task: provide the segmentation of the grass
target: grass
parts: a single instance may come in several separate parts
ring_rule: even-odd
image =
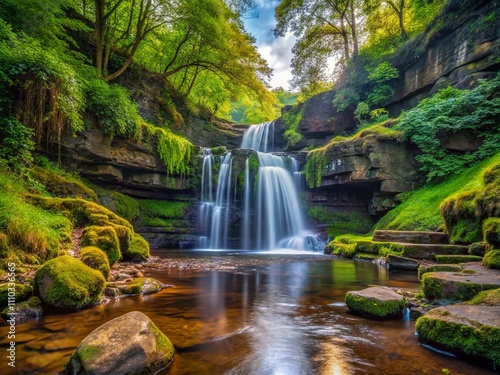
[[[375,229],[406,230],[437,230],[443,227],[444,223],[440,211],[440,204],[448,197],[457,193],[478,189],[484,186],[483,173],[491,164],[500,162],[500,153],[494,156],[439,184],[424,187],[409,194],[400,205],[388,213],[376,224]]]

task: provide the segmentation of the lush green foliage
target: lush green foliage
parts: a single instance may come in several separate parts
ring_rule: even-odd
[[[193,145],[187,140],[167,130],[158,128],[154,131],[157,138],[157,149],[161,159],[166,165],[168,173],[173,174],[186,174],[190,172],[190,161],[193,150]]]
[[[422,164],[421,170],[426,174],[428,181],[439,179],[449,176],[497,152],[500,139],[499,125],[500,117],[500,75],[494,79],[483,83],[477,88],[471,91],[462,91],[450,87],[440,91],[430,98],[422,100],[417,107],[402,114],[399,121],[398,127],[403,133],[405,138],[416,144],[423,153],[415,158]],[[455,137],[461,135],[473,140],[477,139],[480,143],[478,150],[464,153],[456,152],[446,148],[446,143]]]
[[[139,139],[141,134],[140,119],[136,106],[130,99],[127,90],[120,86],[115,84],[111,84],[99,79],[94,79],[87,83],[85,92],[86,98],[86,108],[94,117],[99,122],[99,127],[103,130],[104,134],[112,136],[116,135],[124,138]]]
[[[282,116],[282,121],[286,124],[287,128],[284,133],[284,137],[287,142],[286,148],[288,148],[296,145],[304,138],[300,132],[299,124],[302,118],[305,107],[301,106],[299,107],[295,107],[290,110],[285,112]]]
[[[13,170],[18,170],[24,167],[29,166],[32,161],[32,152],[34,148],[34,144],[31,139],[33,135],[32,131],[24,126],[17,120],[13,118],[0,118],[0,167],[4,166]]]
[[[375,229],[410,230],[436,230],[443,226],[444,222],[440,210],[440,205],[447,197],[480,188],[484,185],[483,177],[484,171],[488,170],[490,166],[494,165],[500,161],[500,154],[493,157],[478,164],[455,176],[435,185],[429,185],[410,193],[406,193],[403,202],[398,206],[389,212],[376,224]]]

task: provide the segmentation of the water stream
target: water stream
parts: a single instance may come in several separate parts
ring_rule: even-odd
[[[470,374],[480,375],[495,374],[492,371],[459,359],[434,352],[420,345],[414,333],[414,321],[399,319],[384,322],[365,319],[349,313],[344,303],[345,293],[350,290],[359,290],[372,285],[383,285],[399,288],[417,288],[419,284],[414,273],[390,273],[386,268],[367,262],[337,259],[321,255],[275,257],[275,262],[267,262],[269,255],[250,255],[246,252],[199,252],[153,251],[173,264],[186,264],[196,261],[213,264],[224,263],[218,270],[192,270],[181,267],[170,267],[166,269],[151,269],[145,273],[175,287],[165,289],[156,294],[118,299],[97,307],[69,313],[49,311],[41,318],[16,324],[16,369],[8,368],[4,357],[2,364],[2,374],[58,374],[79,342],[94,329],[111,319],[133,310],[143,311],[167,335],[176,348],[174,362],[162,375],[242,375],[401,374],[441,374],[444,367],[453,375]],[[8,327],[4,321],[0,326],[0,344],[6,348]],[[242,266],[250,257],[263,261],[260,265]]]

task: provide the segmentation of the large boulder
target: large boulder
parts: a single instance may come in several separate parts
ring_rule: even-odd
[[[67,255],[63,255],[48,261],[38,270],[35,276],[35,288],[41,300],[47,305],[64,308],[79,309],[98,303],[100,300],[105,287],[106,281],[101,273],[89,267],[79,260]]]
[[[416,330],[420,339],[434,346],[456,353],[479,358],[486,360],[498,368],[500,364],[500,306],[482,305],[473,305],[457,304],[436,308],[431,310],[426,314],[418,319],[416,323]]]
[[[102,375],[106,374],[139,375],[154,374],[167,366],[172,361],[174,354],[174,347],[170,341],[144,313],[133,311],[105,323],[85,337],[72,355],[65,369],[66,374],[83,374]]]
[[[367,317],[377,319],[381,319],[402,316],[405,305],[404,297],[400,295],[390,288],[381,286],[376,287],[372,287],[359,291],[351,291],[346,294],[345,299],[347,307],[357,314]]]

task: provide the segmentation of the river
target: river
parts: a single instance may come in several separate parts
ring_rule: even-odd
[[[226,374],[230,375],[389,374],[441,374],[443,369],[448,369],[451,374],[491,374],[495,373],[476,364],[435,352],[421,345],[414,333],[415,322],[406,318],[387,321],[373,321],[350,314],[344,302],[345,292],[378,285],[414,290],[420,286],[415,273],[401,272],[393,273],[381,266],[369,262],[338,259],[322,255],[284,255],[271,259],[266,255],[252,255],[252,262],[246,252],[224,252],[225,266],[196,270],[182,265],[194,262],[212,264],[222,255],[217,252],[164,251],[156,250],[153,255],[172,260],[173,267],[149,270],[146,274],[172,286],[152,295],[121,298],[96,307],[77,312],[63,313],[48,311],[42,318],[16,323],[16,369],[8,368],[6,355],[2,355],[1,374],[58,374],[79,342],[96,327],[113,318],[134,310],[143,311],[168,336],[176,348],[174,362],[161,374],[176,375],[209,375]],[[8,325],[3,321],[0,330],[2,348],[6,348]],[[227,267],[233,259],[236,267]]]

